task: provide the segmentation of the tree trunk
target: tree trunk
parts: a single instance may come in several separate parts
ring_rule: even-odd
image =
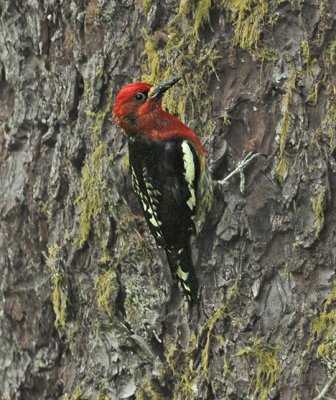
[[[293,399],[335,398],[336,363],[335,209],[336,59],[336,3],[332,0],[221,0],[179,1],[47,0],[2,0],[0,6],[0,217],[1,320],[0,329],[0,398],[5,399]],[[245,171],[245,186],[235,176],[226,188],[216,184],[215,204],[200,235],[193,244],[196,269],[201,288],[199,304],[191,310],[185,309],[183,295],[174,287],[163,251],[157,248],[146,225],[130,183],[126,139],[112,120],[113,99],[124,84],[140,79],[152,83],[179,74],[184,78],[165,95],[165,107],[198,132],[206,146],[215,181],[226,176],[251,149],[261,154]]]

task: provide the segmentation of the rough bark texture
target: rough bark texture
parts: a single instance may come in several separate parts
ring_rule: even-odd
[[[335,0],[215,0],[116,1],[110,0],[1,0],[0,7],[0,261],[1,276],[0,347],[0,391],[2,399],[314,399],[336,370],[335,301],[336,172],[335,157],[336,101],[336,9]],[[263,154],[246,172],[245,194],[239,192],[239,179],[234,179],[227,188],[217,188],[215,207],[194,247],[198,278],[202,287],[199,307],[190,318],[177,289],[171,289],[171,279],[164,256],[154,245],[130,186],[126,139],[113,123],[111,110],[115,96],[122,85],[139,78],[152,82],[180,73],[185,78],[166,95],[166,106],[201,134],[213,164],[215,178],[224,177],[251,148]],[[336,397],[336,388],[331,387],[327,396]]]

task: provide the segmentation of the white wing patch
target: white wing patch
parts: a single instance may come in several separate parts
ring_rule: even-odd
[[[176,273],[180,279],[184,280],[182,281],[187,281],[187,280],[189,276],[189,272],[186,272],[182,271],[181,267],[179,265],[176,272]]]
[[[182,144],[183,156],[184,168],[185,172],[184,173],[190,194],[190,198],[188,199],[187,204],[191,210],[193,210],[196,204],[196,198],[194,184],[195,174],[195,170],[194,157],[192,152],[190,146],[187,141],[183,141]]]

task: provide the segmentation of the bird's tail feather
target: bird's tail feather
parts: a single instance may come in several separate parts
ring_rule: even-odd
[[[189,301],[193,303],[197,300],[198,285],[193,264],[190,245],[189,245],[177,250],[166,250],[167,257],[168,261],[174,280],[178,280],[182,287]]]

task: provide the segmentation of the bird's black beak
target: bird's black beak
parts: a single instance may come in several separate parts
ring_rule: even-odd
[[[151,99],[158,99],[162,98],[163,94],[176,83],[182,78],[178,76],[177,76],[162,82],[151,87],[148,94],[148,98]]]

